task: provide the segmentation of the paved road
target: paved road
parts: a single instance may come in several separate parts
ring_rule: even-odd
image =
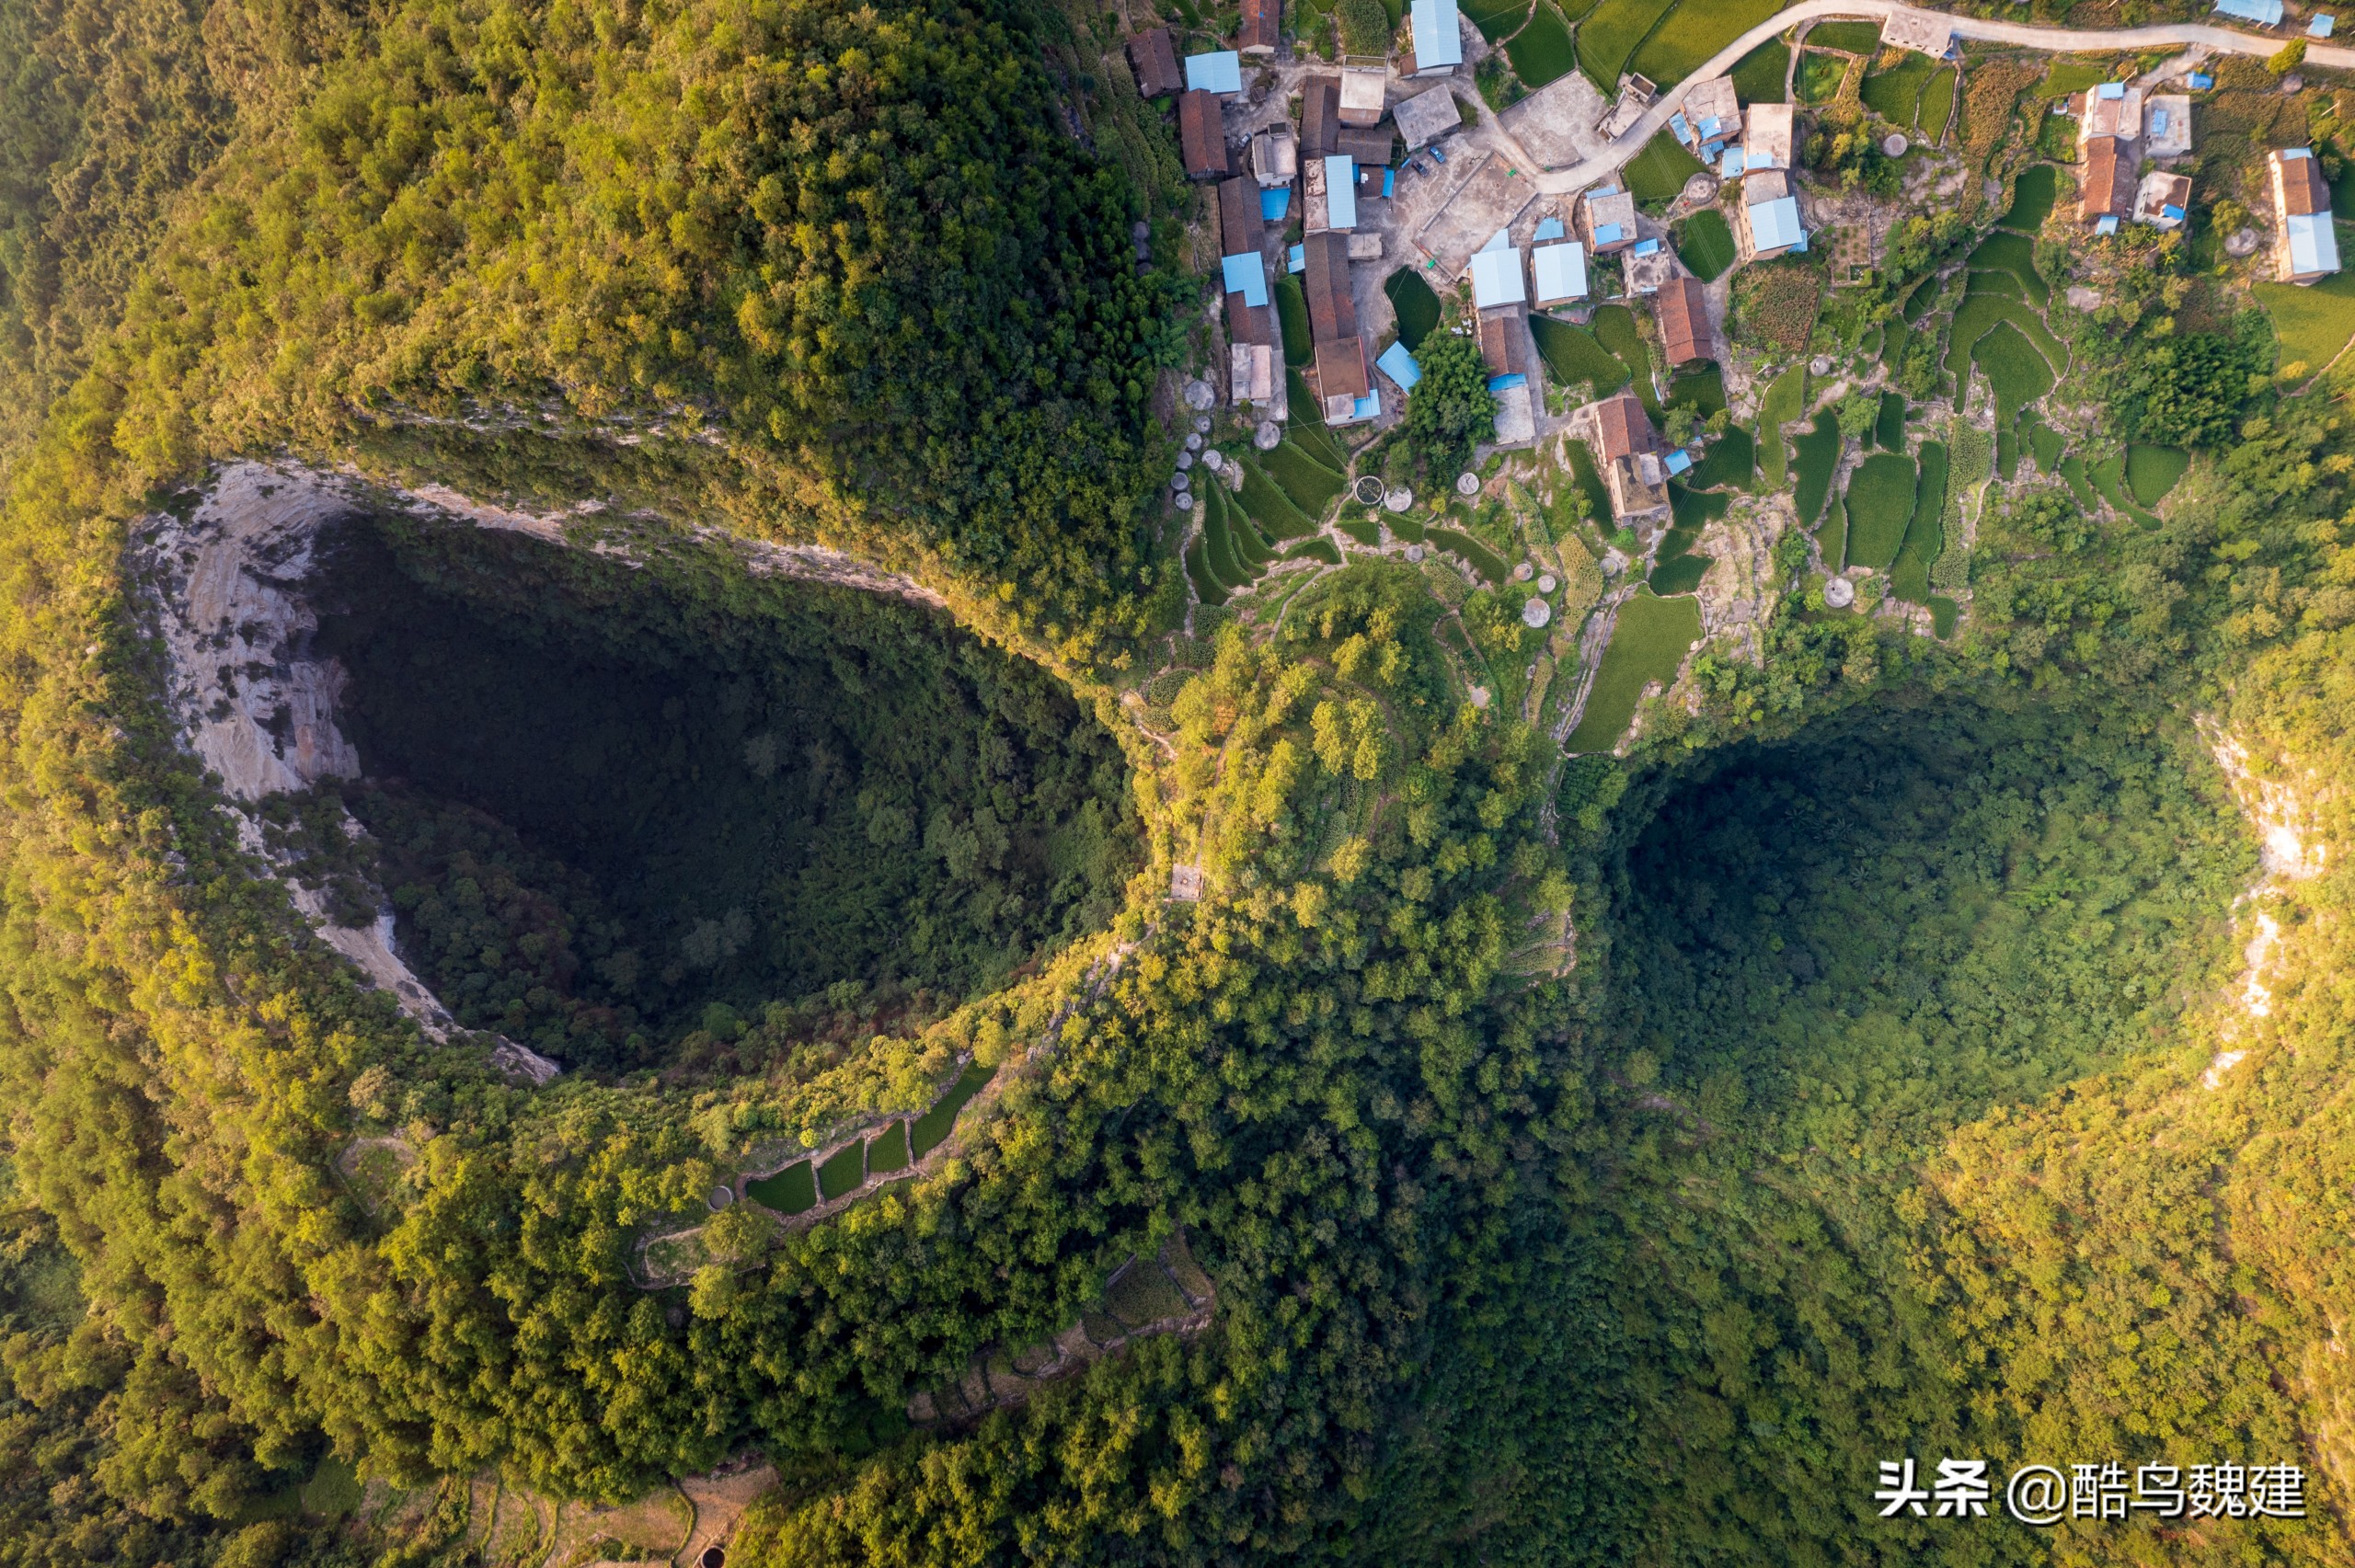
[[[1538,189],[1548,194],[1570,194],[1612,175],[1636,156],[1680,107],[1688,85],[1725,74],[1748,52],[1802,21],[1829,17],[1888,17],[1911,9],[1890,0],[1803,0],[1749,30],[1661,96],[1633,126],[1603,152],[1568,167],[1538,174]],[[2214,52],[2269,57],[2291,40],[2289,36],[2261,36],[2204,24],[2167,24],[2113,29],[2077,29],[1940,15],[1959,38],[2001,42],[2060,52],[2126,52],[2161,46],[2200,46]],[[2307,58],[2319,67],[2355,68],[2355,49],[2309,42]],[[1535,166],[1522,151],[1523,166]]]

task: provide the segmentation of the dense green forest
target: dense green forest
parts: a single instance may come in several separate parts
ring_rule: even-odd
[[[1152,406],[1185,352],[1178,199],[1114,122],[1093,12],[925,3],[265,6],[0,0],[0,1564],[415,1565],[478,1562],[468,1482],[617,1501],[756,1448],[779,1471],[731,1544],[729,1562],[2343,1563],[2355,1282],[2355,993],[2346,967],[2355,836],[2355,441],[2341,378],[2274,387],[2240,327],[2105,366],[2131,430],[2202,444],[2189,475],[2147,524],[2023,486],[1977,521],[1969,627],[1948,643],[1810,597],[1806,537],[1782,534],[1753,659],[1712,647],[1626,754],[1579,757],[1467,691],[1463,623],[1403,560],[1320,571],[1265,623],[1197,615],[1144,702],[1139,669],[1185,599],[1152,506],[1172,450]],[[190,502],[216,459],[255,452],[513,499],[598,499],[612,514],[563,545],[383,509],[345,525],[312,588],[364,775],[256,804],[251,837],[184,743],[130,542],[144,513]],[[2313,1516],[2197,1524],[1878,1517],[1880,1460],[2306,1465]],[[1008,1408],[927,1428],[908,1409],[993,1353],[1084,1327],[1113,1269],[1179,1230],[1217,1289],[1207,1328],[1141,1337]],[[927,1168],[809,1224],[714,1190],[934,1099],[970,1071],[991,1083]],[[359,924],[390,903],[396,942],[461,1027],[422,1030],[294,913],[280,869]],[[2250,896],[2257,847],[2216,760],[2225,735],[2329,852],[2319,876]],[[843,547],[919,578],[948,610],[754,573],[720,534]],[[2253,910],[2279,922],[2262,1009],[2235,990]],[[489,1032],[545,1049],[569,1070],[544,1086],[500,1071]],[[640,1243],[696,1226],[693,1277],[649,1277]]]

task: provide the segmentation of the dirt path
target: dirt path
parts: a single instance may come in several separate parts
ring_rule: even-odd
[[[1752,50],[1799,24],[1825,17],[1867,17],[1884,20],[1914,10],[1889,0],[1802,0],[1749,30],[1660,96],[1633,126],[1603,153],[1568,167],[1536,175],[1537,189],[1547,194],[1570,194],[1616,172],[1634,158],[1681,107],[1689,85],[1724,74]],[[2001,42],[2061,53],[2125,52],[2160,47],[2192,48],[2266,58],[2279,52],[2290,38],[2269,38],[2206,24],[2177,23],[2112,29],[2068,29],[1917,12],[1947,23],[1959,39]],[[2319,67],[2355,68],[2355,49],[2308,41],[2306,59]],[[1526,166],[1537,167],[1536,161],[1521,152]]]

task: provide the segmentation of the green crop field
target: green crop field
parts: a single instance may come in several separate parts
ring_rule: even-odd
[[[1577,39],[1578,64],[1608,99],[1615,94],[1618,79],[1637,50],[1677,0],[1602,0],[1580,25]]]
[[[1940,292],[1940,285],[1937,278],[1932,277],[1924,280],[1911,290],[1906,298],[1901,314],[1903,321],[1910,326],[1917,325],[1935,306]]]
[[[1662,129],[1625,168],[1627,188],[1641,204],[1659,205],[1672,201],[1691,176],[1703,171],[1703,165],[1666,129]]]
[[[1914,126],[1924,86],[1937,64],[1927,56],[1908,52],[1897,66],[1867,74],[1861,86],[1862,102],[1869,109],[1901,130],[1911,130]]]
[[[1576,49],[1568,28],[1546,0],[1538,0],[1529,22],[1505,44],[1505,51],[1522,83],[1534,91],[1568,74],[1577,64]]]
[[[1887,452],[1902,451],[1908,406],[1905,397],[1892,391],[1885,391],[1881,394],[1873,432],[1874,444]]]
[[[1554,379],[1564,385],[1591,382],[1596,399],[1616,391],[1628,380],[1626,366],[1603,348],[1586,328],[1541,315],[1533,315],[1528,321],[1537,348]]]
[[[1337,567],[1343,563],[1339,548],[1329,539],[1316,538],[1296,544],[1285,551],[1281,558],[1285,560],[1314,559]]]
[[[2039,470],[2049,476],[2056,473],[2066,443],[2062,432],[2033,419],[2027,421],[2026,442]]]
[[[2134,502],[2126,487],[2126,455],[2118,452],[2091,467],[2089,476],[2098,494],[2115,510],[2147,527],[2157,527],[2158,520]]]
[[[1710,565],[1711,557],[1694,554],[1693,548],[1708,522],[1724,515],[1730,504],[1729,496],[1697,492],[1672,482],[1669,486],[1672,519],[1671,527],[1660,542],[1654,567],[1647,580],[1653,592],[1663,596],[1694,591]]]
[[[2050,63],[2045,80],[2036,91],[2039,97],[2048,99],[2064,97],[2112,79],[2112,64],[2109,58],[2056,57]]]
[[[1926,143],[1935,145],[1941,142],[1955,109],[1959,82],[1958,73],[1953,66],[1938,69],[1924,91],[1918,113],[1918,125]]]
[[[1472,21],[1489,43],[1494,44],[1512,33],[1521,24],[1530,10],[1529,0],[1465,0],[1460,8],[1464,16]]]
[[[1610,497],[1589,447],[1584,441],[1572,439],[1566,441],[1573,479],[1589,502],[1589,514],[1607,534],[1611,515]]]
[[[1880,45],[1880,23],[1873,20],[1836,20],[1820,23],[1808,31],[1806,41],[1809,46],[1845,51],[1855,54],[1867,55],[1877,52]]]
[[[1571,752],[1607,750],[1614,747],[1629,724],[1645,686],[1653,681],[1672,682],[1692,643],[1702,635],[1698,601],[1688,596],[1660,598],[1641,588],[1618,611],[1610,642],[1604,652],[1579,726],[1568,738],[1565,748]]]
[[[770,1176],[748,1183],[744,1189],[746,1196],[780,1214],[798,1215],[814,1207],[817,1200],[816,1186],[810,1162],[805,1159]]]
[[[2057,196],[2058,169],[2048,164],[2036,164],[2023,171],[2015,182],[2013,202],[1998,223],[2001,227],[2031,235],[2040,230],[2053,208]]]
[[[817,1180],[821,1198],[829,1201],[841,1197],[856,1189],[864,1181],[866,1150],[864,1142],[855,1141],[818,1166]]]
[[[1247,514],[1233,500],[1223,484],[1213,480],[1205,483],[1198,493],[1203,497],[1205,505],[1223,514],[1235,557],[1256,579],[1261,568],[1274,558],[1276,553],[1260,535]]]
[[[890,1174],[906,1170],[910,1163],[906,1121],[893,1121],[882,1135],[869,1141],[867,1151],[867,1169],[872,1174]]]
[[[1795,498],[1800,526],[1810,527],[1820,514],[1829,494],[1843,444],[1834,412],[1827,408],[1818,414],[1811,428],[1794,441],[1796,478]]]
[[[1901,544],[1891,567],[1891,588],[1897,597],[1909,602],[1926,603],[1930,594],[1929,568],[1943,548],[1943,518],[1948,477],[1947,449],[1940,442],[1926,440],[1920,448],[1919,474],[1914,508]]]
[[[1668,395],[1669,405],[1689,406],[1704,418],[1725,409],[1727,405],[1722,372],[1716,364],[1680,372],[1671,380]]]
[[[1763,395],[1757,430],[1760,466],[1767,491],[1779,491],[1786,479],[1786,448],[1781,427],[1798,418],[1805,407],[1807,369],[1803,364],[1791,366],[1779,375]]]
[[[1662,415],[1653,385],[1649,355],[1634,314],[1623,305],[1606,304],[1595,310],[1590,326],[1597,343],[1617,359],[1633,380],[1636,394],[1656,424]]]
[[[1339,444],[1324,425],[1294,422],[1289,427],[1289,439],[1323,465],[1337,472],[1346,471],[1350,461]]]
[[[994,1070],[977,1062],[970,1063],[946,1094],[911,1126],[911,1143],[913,1158],[922,1159],[948,1137],[959,1112],[988,1082]]]
[[[1949,331],[1946,370],[1957,379],[1958,399],[1974,350],[1982,337],[1999,325],[2009,325],[2044,356],[2049,365],[2065,364],[2065,353],[2033,311],[2024,303],[2001,292],[1970,292],[1957,311]],[[2005,275],[1973,274],[1977,277],[2009,277]]]
[[[1269,473],[1304,516],[1313,520],[1320,519],[1347,485],[1343,475],[1315,458],[1295,442],[1287,440],[1259,458]]]
[[[1785,0],[1684,0],[1656,28],[1636,53],[1631,68],[1663,88],[1683,80],[1755,26],[1767,21],[1780,10]]]
[[[1411,352],[1418,349],[1427,335],[1438,326],[1441,316],[1441,303],[1435,292],[1412,267],[1403,267],[1391,273],[1384,285],[1396,315],[1400,339]]]
[[[1428,540],[1436,546],[1460,554],[1490,584],[1503,584],[1510,579],[1510,571],[1500,557],[1468,532],[1457,529],[1434,527],[1428,530]]]
[[[1790,48],[1780,38],[1766,42],[1741,58],[1729,74],[1740,101],[1745,104],[1759,102],[1778,103],[1786,101]]]
[[[1755,444],[1751,432],[1735,424],[1707,444],[1704,456],[1688,476],[1694,488],[1727,486],[1747,487],[1756,469]]]
[[[1829,102],[1836,97],[1848,65],[1847,56],[1820,52],[1810,49],[1802,53],[1797,77],[1797,98],[1802,105],[1819,105]]]
[[[1706,207],[1684,221],[1677,243],[1678,256],[1694,275],[1706,282],[1714,282],[1737,260],[1737,244],[1727,219],[1717,209]]]
[[[1198,536],[1185,550],[1184,559],[1189,578],[1194,588],[1197,598],[1205,604],[1219,605],[1226,601],[1228,594],[1211,571],[1207,562],[1207,551],[1203,539]]]
[[[1914,510],[1917,475],[1913,459],[1905,455],[1883,452],[1866,458],[1851,476],[1845,497],[1849,523],[1847,563],[1884,570],[1894,561]]]
[[[1305,537],[1315,532],[1315,520],[1296,505],[1254,457],[1243,459],[1244,481],[1239,496],[1242,507],[1250,513],[1262,536],[1271,542]]]
[[[1298,275],[1287,272],[1277,280],[1274,292],[1282,333],[1285,360],[1288,366],[1302,367],[1309,363],[1313,357],[1313,337],[1303,288]]]
[[[2026,234],[1998,231],[1991,234],[1971,253],[1967,263],[1971,269],[1985,269],[2015,279],[2022,288],[2025,297],[2041,309],[2050,304],[2051,289],[2033,265],[2033,243]]]
[[[1200,504],[1203,519],[1202,532],[1206,560],[1213,576],[1231,592],[1246,588],[1256,575],[1244,562],[1234,547],[1230,523],[1223,497],[1212,495]]]
[[[2283,367],[2303,363],[2308,375],[2318,373],[2339,355],[2355,333],[2355,273],[2339,272],[2307,287],[2276,283],[2258,283],[2253,291],[2257,301],[2272,317],[2280,343],[2280,362]]]
[[[2135,500],[2147,509],[2157,506],[2188,470],[2189,454],[2180,449],[2137,444],[2127,448],[2126,482]]]
[[[2083,509],[2089,513],[2097,512],[2097,498],[2091,486],[2082,455],[2072,452],[2060,464],[2060,474]]]
[[[1835,575],[1844,570],[1848,525],[1844,499],[1834,497],[1821,525],[1814,533],[1826,569]]]
[[[2045,358],[2012,321],[2000,321],[1972,348],[1971,361],[1986,374],[1996,402],[1998,423],[2008,426],[2018,411],[2051,391],[2055,377]]]

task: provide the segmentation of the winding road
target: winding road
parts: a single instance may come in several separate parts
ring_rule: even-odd
[[[1537,189],[1549,195],[1572,193],[1612,175],[1633,159],[1680,108],[1689,85],[1727,74],[1745,54],[1798,24],[1826,17],[1873,17],[1884,20],[1911,11],[1947,23],[1959,39],[2008,43],[2056,52],[2124,52],[2159,47],[2200,47],[2214,52],[2269,58],[2297,35],[2267,37],[2205,24],[2177,23],[2109,29],[2075,29],[1922,12],[1889,0],[1801,0],[1735,40],[1660,97],[1631,127],[1602,153],[1570,166],[1538,174]],[[2309,41],[2306,58],[2318,66],[2355,69],[2355,49]],[[1535,167],[1538,162],[1522,151],[1522,167]]]

